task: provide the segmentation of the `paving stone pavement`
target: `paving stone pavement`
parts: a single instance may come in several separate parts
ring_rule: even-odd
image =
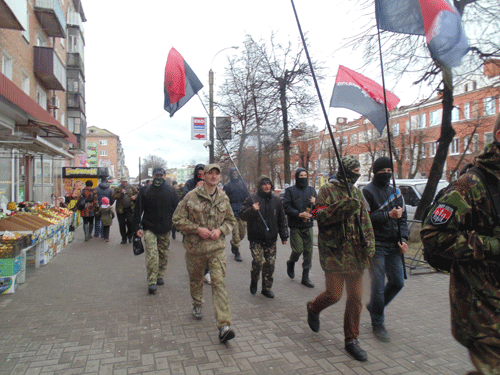
[[[344,350],[342,326],[345,298],[321,313],[321,331],[314,334],[307,325],[305,304],[323,290],[324,277],[320,267],[316,249],[310,277],[317,287],[310,289],[300,285],[300,276],[291,281],[286,274],[286,263],[291,248],[279,244],[273,290],[276,297],[271,300],[258,293],[253,297],[249,291],[251,259],[246,238],[242,244],[243,263],[235,262],[227,244],[228,261],[226,283],[230,301],[236,338],[226,344],[219,343],[212,308],[210,286],[205,286],[204,318],[200,321],[192,320],[192,308],[181,237],[171,241],[170,254],[165,283],[155,296],[148,296],[144,255],[134,256],[130,245],[121,245],[116,221],[112,227],[110,243],[95,238],[85,244],[81,227],[77,228],[75,240],[45,266],[38,269],[28,269],[26,281],[14,294],[0,295],[0,375],[13,374],[204,374],[377,374],[463,374],[473,369],[466,350],[451,337],[447,276],[441,274],[409,275],[405,287],[386,310],[386,327],[391,337],[391,343],[382,343],[373,338],[368,311],[363,307],[359,339],[362,346],[368,353],[368,361],[363,363],[352,360]],[[363,304],[368,301],[369,278],[365,273]]]

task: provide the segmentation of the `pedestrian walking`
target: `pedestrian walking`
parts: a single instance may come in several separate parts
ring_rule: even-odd
[[[153,171],[153,180],[151,184],[141,189],[134,215],[133,227],[137,237],[145,237],[145,253],[147,273],[148,290],[149,294],[154,294],[157,290],[157,285],[164,285],[164,275],[167,267],[168,259],[168,251],[170,243],[169,236],[172,226],[172,216],[178,204],[178,198],[174,188],[165,182],[165,169],[156,167]]]
[[[235,337],[234,331],[230,328],[231,322],[231,316],[229,301],[224,282],[226,270],[226,254],[225,249],[226,237],[232,230],[235,224],[235,219],[227,195],[218,189],[217,185],[221,178],[219,165],[211,164],[204,168],[205,183],[188,193],[179,204],[173,216],[174,225],[185,234],[184,246],[186,250],[186,264],[190,282],[190,289],[193,302],[193,318],[202,319],[203,291],[203,275],[207,262],[210,268],[212,293],[214,312],[220,341],[225,342]]]
[[[105,242],[109,242],[110,227],[115,216],[115,214],[110,204],[110,199],[107,197],[102,197],[101,205],[98,212],[101,220],[102,226],[102,236]]]
[[[128,178],[122,177],[121,181],[119,186],[115,188],[112,198],[116,201],[116,212],[118,220],[121,237],[121,244],[127,244],[127,238],[130,244],[132,242],[133,230],[132,226],[135,203],[138,193],[136,188],[129,184]]]
[[[99,208],[102,204],[102,198],[107,197],[109,201],[108,205],[113,206],[114,200],[112,197],[113,193],[113,189],[110,188],[110,186],[107,182],[107,176],[101,180],[99,185],[94,189],[97,194]],[[94,228],[94,237],[101,237],[102,235],[101,231],[102,227],[101,217],[98,211],[95,217]]]
[[[177,196],[178,196],[178,200],[182,199],[182,192],[179,185],[178,185],[177,181],[173,180],[171,184],[175,191]],[[172,235],[172,239],[174,239],[175,241],[176,235],[176,229],[174,225],[172,225],[172,230],[171,228]]]
[[[368,204],[368,209],[375,236],[375,254],[370,263],[371,288],[370,301],[367,306],[371,317],[373,333],[377,339],[383,342],[390,342],[390,337],[385,327],[385,308],[394,298],[404,286],[404,266],[401,255],[407,252],[408,246],[406,242],[408,238],[407,211],[406,212],[404,199],[399,188],[395,192],[393,187],[390,183],[392,176],[392,163],[388,157],[380,157],[373,163],[373,180],[361,190]],[[399,233],[398,224],[400,229]]]
[[[450,298],[452,334],[457,341],[468,349],[471,360],[477,371],[473,374],[500,374],[500,214],[500,116],[498,116],[493,128],[494,143],[488,145],[474,160],[474,166],[451,184],[444,194],[433,206],[424,220],[421,232],[421,239],[427,251],[450,260],[451,265],[449,294]],[[477,168],[484,178],[479,177],[473,168]]]
[[[231,207],[233,209],[233,213],[236,219],[236,224],[233,229],[231,242],[231,250],[234,255],[235,261],[241,262],[242,260],[240,250],[240,243],[243,239],[245,237],[247,224],[239,217],[238,213],[244,201],[249,195],[248,191],[236,168],[231,168],[229,173],[230,181],[224,185],[223,189],[230,201]]]
[[[341,170],[320,189],[315,212],[319,230],[318,245],[321,266],[325,273],[326,290],[311,301],[307,303],[308,323],[313,332],[318,332],[320,327],[319,315],[322,310],[338,302],[342,295],[345,283],[347,296],[346,306],[344,316],[344,331],[345,349],[353,358],[359,361],[367,361],[367,354],[360,346],[358,341],[360,317],[362,308],[362,279],[364,270],[369,264],[369,258],[375,254],[375,244],[372,226],[361,191],[353,186],[359,177],[360,164],[358,160],[349,156],[342,157],[345,174]],[[348,195],[347,181],[352,193],[352,198]]]
[[[98,209],[98,204],[97,195],[92,187],[93,185],[92,180],[87,180],[85,184],[85,188],[81,190],[80,197],[78,203],[83,197],[85,202],[83,208],[80,208],[82,217],[84,222],[83,227],[85,238],[85,243],[92,238],[92,233],[94,225],[94,218]]]
[[[288,187],[285,191],[283,199],[283,206],[288,219],[288,225],[290,228],[290,242],[292,250],[287,265],[287,273],[289,277],[293,279],[295,275],[294,267],[301,255],[303,256],[301,284],[312,289],[314,285],[309,278],[309,273],[312,266],[313,242],[313,218],[311,212],[315,206],[317,194],[314,188],[308,185],[308,173],[306,169],[302,168],[298,168],[295,174],[295,185]]]
[[[272,289],[277,247],[276,242],[279,235],[283,244],[286,244],[288,237],[288,233],[285,214],[281,200],[277,196],[273,194],[273,185],[268,176],[260,176],[257,182],[258,189],[256,193],[246,199],[240,208],[239,215],[240,219],[248,222],[248,237],[253,260],[252,261],[250,291],[253,296],[256,292],[260,275],[262,272],[262,288],[261,293],[268,298],[275,298]]]

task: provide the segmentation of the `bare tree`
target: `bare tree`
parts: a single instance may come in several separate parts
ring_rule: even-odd
[[[147,156],[142,160],[141,171],[141,179],[145,179],[151,176],[149,174],[149,169],[153,169],[159,167],[166,169],[167,167],[167,162],[162,158],[156,155],[151,154]]]

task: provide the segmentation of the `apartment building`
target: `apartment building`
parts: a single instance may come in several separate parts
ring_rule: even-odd
[[[123,176],[128,176],[128,172],[125,167],[125,157],[122,145],[119,136],[105,129],[102,129],[95,126],[89,126],[87,130],[87,166],[92,167],[107,167],[111,178],[118,180]]]
[[[21,201],[26,200],[51,201],[51,194],[62,195],[62,166],[82,166],[84,162],[86,129],[84,85],[84,36],[83,23],[86,19],[80,0],[0,0],[0,201]]]
[[[455,84],[454,93],[454,108],[452,114],[452,125],[456,133],[450,146],[447,160],[444,168],[443,179],[451,180],[457,176],[461,166],[469,162],[483,150],[485,146],[493,141],[492,126],[500,111],[500,60],[494,60],[487,63],[482,74],[474,74]],[[430,100],[423,101],[411,106],[404,106],[391,111],[390,122],[395,170],[397,178],[427,178],[436,152],[441,130],[442,108],[441,96],[437,95]],[[361,117],[353,121],[349,121],[345,118],[337,118],[333,128],[333,132],[340,155],[354,155],[360,160],[363,179],[370,179],[372,162],[380,156],[388,155],[388,141],[386,129],[382,136],[366,118]],[[292,132],[291,170],[301,167],[306,167],[314,178],[317,171],[322,183],[326,180],[328,175],[335,172],[337,167],[335,155],[329,135],[327,130],[322,145],[323,131],[317,132],[302,124]],[[278,175],[276,182],[282,181],[282,150],[276,163]]]

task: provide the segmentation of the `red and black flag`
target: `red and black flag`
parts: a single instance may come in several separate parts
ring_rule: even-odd
[[[337,107],[350,109],[364,116],[369,119],[381,135],[386,124],[386,118],[384,102],[384,92],[382,86],[370,79],[358,73],[343,66],[340,66],[337,74],[336,81],[330,103],[330,107]],[[387,107],[389,111],[396,107],[400,100],[396,95],[386,89]]]
[[[167,60],[165,68],[164,91],[164,109],[170,113],[170,117],[193,97],[203,86],[203,85],[184,59],[178,51],[171,47]]]

